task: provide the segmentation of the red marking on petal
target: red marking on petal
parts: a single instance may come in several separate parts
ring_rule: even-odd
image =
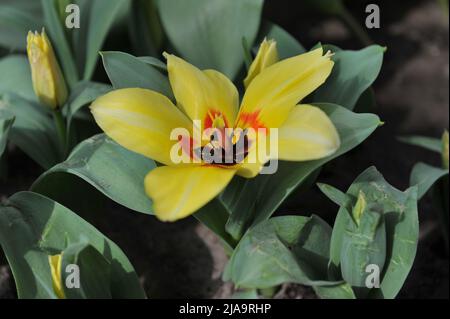
[[[213,123],[214,119],[221,116],[225,124],[225,127],[229,127],[228,124],[228,122],[224,114],[220,111],[212,109],[210,109],[206,115],[204,121],[204,129],[212,128]]]
[[[244,129],[250,127],[256,130],[259,128],[266,128],[262,122],[259,119],[260,110],[256,110],[258,111],[250,112],[244,112],[240,113],[238,120],[238,127],[240,127]]]

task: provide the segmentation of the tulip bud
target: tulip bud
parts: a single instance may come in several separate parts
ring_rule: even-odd
[[[58,255],[49,256],[49,262],[51,270],[52,283],[53,289],[55,293],[59,299],[64,299],[65,297],[64,291],[62,285],[61,269],[62,265],[62,254],[58,254]]]
[[[357,201],[352,211],[352,214],[355,221],[358,226],[359,226],[361,218],[366,208],[367,204],[365,196],[365,194],[361,191],[360,190]]]
[[[27,52],[31,69],[33,87],[36,95],[41,103],[53,109],[56,109],[64,105],[68,95],[65,81],[51,44],[44,30],[40,33],[42,34],[29,32],[27,38]]]
[[[252,80],[263,70],[271,65],[279,61],[277,48],[275,40],[268,40],[264,39],[259,48],[257,55],[251,65],[248,72],[247,76],[244,80],[244,84],[246,88],[247,88]]]

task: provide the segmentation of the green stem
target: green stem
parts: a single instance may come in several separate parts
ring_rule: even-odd
[[[66,158],[67,152],[67,134],[66,125],[63,118],[61,111],[59,109],[55,109],[54,111],[53,109],[53,116],[56,129],[58,136],[62,158],[63,161]]]
[[[364,45],[368,46],[372,44],[374,44],[365,30],[363,30],[358,22],[348,10],[344,7],[343,7],[339,15],[342,19],[353,32],[355,35]]]

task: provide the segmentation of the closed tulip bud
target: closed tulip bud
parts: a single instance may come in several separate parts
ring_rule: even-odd
[[[31,69],[33,87],[36,95],[41,103],[53,109],[56,109],[64,105],[67,98],[67,87],[61,70],[50,42],[44,30],[40,33],[42,34],[29,32],[27,38],[27,52]]]

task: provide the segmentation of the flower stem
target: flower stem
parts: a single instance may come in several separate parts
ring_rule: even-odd
[[[59,109],[55,109],[54,111],[53,109],[53,117],[56,129],[58,136],[61,153],[62,159],[63,161],[66,157],[67,153],[67,132],[65,123],[61,112]]]

